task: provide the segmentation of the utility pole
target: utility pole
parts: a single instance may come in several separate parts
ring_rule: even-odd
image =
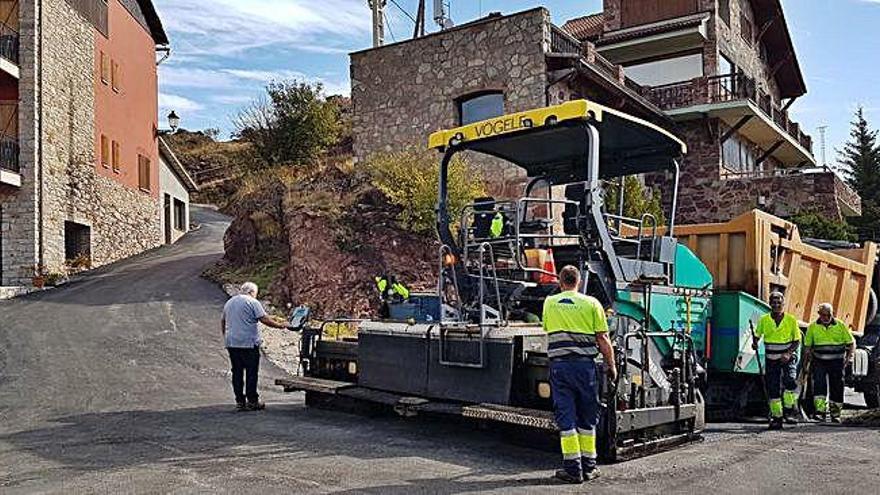
[[[425,18],[426,0],[420,0],[417,9],[416,20],[413,37],[414,38],[420,37],[425,35]]]
[[[372,10],[372,22],[373,48],[384,45],[384,9],[386,5],[386,0],[367,0]]]
[[[829,127],[826,125],[820,125],[818,129],[820,136],[820,149],[822,166],[825,167],[827,166],[826,151],[826,131]]]

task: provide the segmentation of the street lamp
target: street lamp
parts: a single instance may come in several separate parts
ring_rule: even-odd
[[[173,109],[167,116],[167,122],[169,129],[154,129],[155,136],[159,136],[168,135],[174,134],[178,129],[180,124],[180,118]]]
[[[178,128],[180,123],[180,118],[173,109],[167,116],[168,124],[171,130],[171,133],[175,133]]]

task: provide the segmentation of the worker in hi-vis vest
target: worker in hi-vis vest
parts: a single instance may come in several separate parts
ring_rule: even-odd
[[[566,483],[580,483],[598,476],[596,465],[596,442],[595,433],[600,413],[599,390],[596,367],[594,359],[601,352],[604,358],[606,372],[612,382],[616,381],[617,373],[604,310],[597,299],[578,292],[580,273],[574,266],[566,266],[558,273],[561,292],[546,298],[543,307],[543,327],[548,335],[548,356],[550,360],[550,383],[556,423],[560,431],[561,447],[563,458],[563,469],[557,471],[555,477]]]
[[[395,277],[384,274],[380,276],[375,277],[375,281],[378,292],[381,305],[380,310],[380,317],[387,318],[390,316],[390,303],[409,299],[410,292],[404,285],[396,281]]]
[[[765,377],[769,401],[770,417],[769,429],[781,429],[783,422],[796,425],[798,412],[797,403],[797,359],[801,336],[801,332],[796,318],[792,315],[784,312],[785,298],[781,292],[772,292],[769,298],[771,312],[760,319],[755,332],[753,346],[757,348],[758,339],[763,338],[765,346]]]
[[[844,373],[845,365],[852,360],[855,348],[853,336],[848,326],[833,316],[833,305],[826,303],[819,305],[817,321],[809,325],[803,344],[807,350],[806,361],[812,366],[813,393],[817,419],[825,421],[829,412],[832,423],[839,423],[844,401]],[[830,397],[826,396],[830,390]]]

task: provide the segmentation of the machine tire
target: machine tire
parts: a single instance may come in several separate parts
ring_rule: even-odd
[[[695,403],[697,407],[696,415],[694,423],[694,433],[700,433],[706,428],[706,405],[701,391],[698,388],[695,392]]]
[[[878,315],[878,311],[880,311],[880,304],[878,304],[878,297],[874,289],[872,287],[869,291],[869,296],[868,307],[866,312],[866,316],[865,324],[866,326],[872,323]]]
[[[875,348],[872,354],[868,376],[864,377],[861,387],[866,405],[869,409],[875,409],[880,408],[880,355],[879,348]]]
[[[865,402],[867,407],[871,409],[875,409],[880,408],[880,384],[876,383],[865,384],[863,392]]]

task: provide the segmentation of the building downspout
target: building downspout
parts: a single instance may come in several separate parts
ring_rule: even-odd
[[[36,20],[38,45],[36,53],[37,69],[36,81],[39,88],[36,92],[37,96],[37,128],[36,147],[35,166],[37,167],[39,188],[38,217],[38,262],[40,270],[45,269],[44,214],[45,194],[44,177],[43,154],[43,41],[43,0],[37,2],[39,10]]]

